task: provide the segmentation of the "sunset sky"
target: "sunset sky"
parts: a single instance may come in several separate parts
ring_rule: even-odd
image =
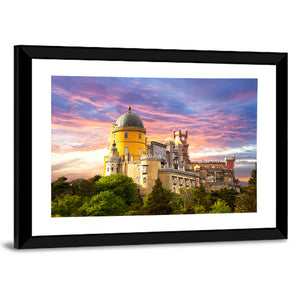
[[[103,157],[108,154],[110,137],[110,125],[114,123],[120,115],[128,111],[130,105],[133,112],[141,118],[147,131],[148,141],[153,140],[163,143],[166,138],[172,135],[173,129],[187,129],[189,133],[188,141],[191,160],[224,160],[225,156],[236,155],[235,174],[242,181],[247,181],[256,161],[257,107],[257,79],[209,79],[145,78],[92,77],[52,76],[52,181],[63,175],[70,180],[77,178],[88,178],[103,172]]]

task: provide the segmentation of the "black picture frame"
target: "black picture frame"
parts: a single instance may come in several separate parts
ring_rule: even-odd
[[[24,248],[67,247],[117,245],[153,244],[164,243],[183,243],[225,241],[287,239],[288,224],[287,165],[287,133],[288,61],[288,53],[256,52],[212,51],[184,50],[141,49],[74,47],[36,46],[20,45],[14,47],[14,104],[15,108],[14,115],[14,247],[19,249]],[[129,61],[210,63],[219,64],[238,64],[271,65],[276,66],[276,183],[276,228],[215,230],[175,231],[162,232],[93,234],[85,234],[46,236],[32,236],[32,184],[32,179],[32,59],[85,60]],[[279,178],[279,173],[284,175]]]

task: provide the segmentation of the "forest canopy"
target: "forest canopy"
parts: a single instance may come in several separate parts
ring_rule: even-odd
[[[137,186],[131,178],[125,175],[118,174],[102,177],[98,175],[88,179],[81,178],[70,181],[64,176],[57,179],[51,185],[51,211],[52,217],[106,216],[147,215],[191,214],[234,213],[256,212],[257,208],[256,181],[256,167],[252,172],[247,187],[243,187],[240,194],[233,189],[228,189],[224,188],[216,191],[207,192],[205,187],[199,187],[181,188],[178,194],[166,189],[159,178],[156,181],[151,192],[146,195],[144,199],[141,198]]]

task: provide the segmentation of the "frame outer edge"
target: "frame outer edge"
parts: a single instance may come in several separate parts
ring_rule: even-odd
[[[22,46],[15,46],[14,49],[14,248],[22,248],[26,242],[32,237],[32,152],[32,72],[32,63],[31,58],[24,50]]]
[[[118,60],[127,61],[139,61],[162,62],[172,62],[183,63],[187,62],[196,63],[241,64],[257,64],[262,65],[277,64],[285,53],[271,52],[239,51],[200,50],[184,49],[167,49],[145,48],[111,48],[103,47],[61,46],[49,46],[27,45],[21,45],[24,51],[32,58],[49,59],[80,60],[103,60],[114,61]]]
[[[19,149],[18,145],[19,137],[19,83],[19,54],[20,48],[15,46],[14,49],[14,248],[19,248],[19,226],[20,228],[19,218],[20,214],[19,213],[19,163]]]
[[[288,53],[284,53],[276,66],[276,121],[276,150],[277,148],[276,161],[277,168],[276,173],[276,226],[286,240],[288,237]],[[284,174],[283,177],[279,175]]]
[[[247,241],[260,240],[269,240],[284,239],[282,234],[277,228],[262,228],[260,229],[247,229],[219,230],[197,231],[182,231],[160,232],[131,233],[97,234],[75,235],[47,236],[39,236],[29,239],[23,248],[29,249],[42,248],[79,247],[108,246],[120,246],[158,244],[198,243],[217,242]]]

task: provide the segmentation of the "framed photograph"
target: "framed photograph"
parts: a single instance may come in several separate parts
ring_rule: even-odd
[[[15,150],[14,248],[65,247],[227,241],[287,239],[287,53],[107,48],[32,46],[14,47],[15,101]]]

